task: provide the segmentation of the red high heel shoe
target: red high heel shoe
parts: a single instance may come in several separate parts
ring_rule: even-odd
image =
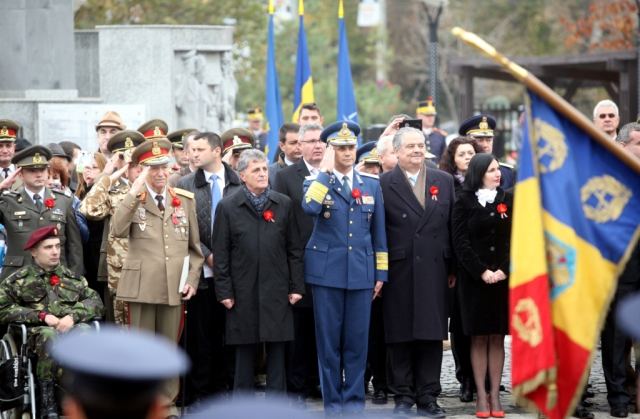
[[[494,411],[491,407],[489,396],[487,396],[487,401],[489,406],[490,414],[493,418],[503,418],[505,417],[505,413],[504,410],[500,411]]]
[[[479,412],[478,409],[478,400],[476,400],[476,404],[475,409],[476,417],[485,419],[490,417],[491,415],[490,407],[489,406],[489,411]]]

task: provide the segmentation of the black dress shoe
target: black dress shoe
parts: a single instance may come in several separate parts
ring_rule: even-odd
[[[574,411],[573,416],[574,417],[582,419],[593,419],[594,417],[593,413],[589,412],[582,404],[582,402],[579,402],[576,407]]]
[[[381,390],[377,390],[376,392],[375,390],[372,399],[372,403],[375,404],[387,404],[388,400],[388,395],[386,391]]]
[[[459,397],[461,402],[463,402],[467,403],[473,401],[473,388],[472,390],[473,379],[464,378],[461,384]]]
[[[628,408],[627,404],[621,403],[617,403],[619,404],[614,404],[611,408],[610,415],[613,417],[622,418],[626,418],[628,415]]]
[[[439,406],[437,402],[430,402],[423,405],[418,405],[417,411],[419,416],[425,416],[431,418],[446,418],[446,412]]]
[[[410,416],[412,407],[412,404],[405,402],[400,401],[402,402],[397,402],[393,411],[393,414],[399,416],[406,416],[406,417]]]
[[[307,409],[306,396],[302,395],[297,395],[297,397],[293,399],[291,404],[292,408],[299,410],[305,410]]]

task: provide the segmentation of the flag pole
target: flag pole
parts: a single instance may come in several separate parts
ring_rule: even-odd
[[[640,160],[624,150],[614,141],[591,121],[552,89],[524,68],[516,64],[500,53],[492,46],[475,34],[464,30],[455,26],[450,32],[468,45],[481,51],[509,71],[514,78],[524,84],[528,88],[542,98],[552,107],[584,131],[592,138],[635,171],[640,174]]]

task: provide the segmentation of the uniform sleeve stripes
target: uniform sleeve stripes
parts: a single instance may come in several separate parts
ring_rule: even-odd
[[[377,270],[381,270],[388,271],[388,253],[386,252],[376,252],[376,268]]]
[[[308,203],[309,198],[314,201],[318,203],[322,204],[326,196],[329,188],[316,181],[314,181],[307,190],[306,195],[307,201]]]

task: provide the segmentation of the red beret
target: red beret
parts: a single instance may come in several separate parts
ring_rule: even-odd
[[[37,230],[33,233],[27,242],[23,249],[25,251],[30,249],[34,247],[43,240],[54,237],[59,237],[59,229],[55,226],[47,226],[49,227],[44,227]]]

